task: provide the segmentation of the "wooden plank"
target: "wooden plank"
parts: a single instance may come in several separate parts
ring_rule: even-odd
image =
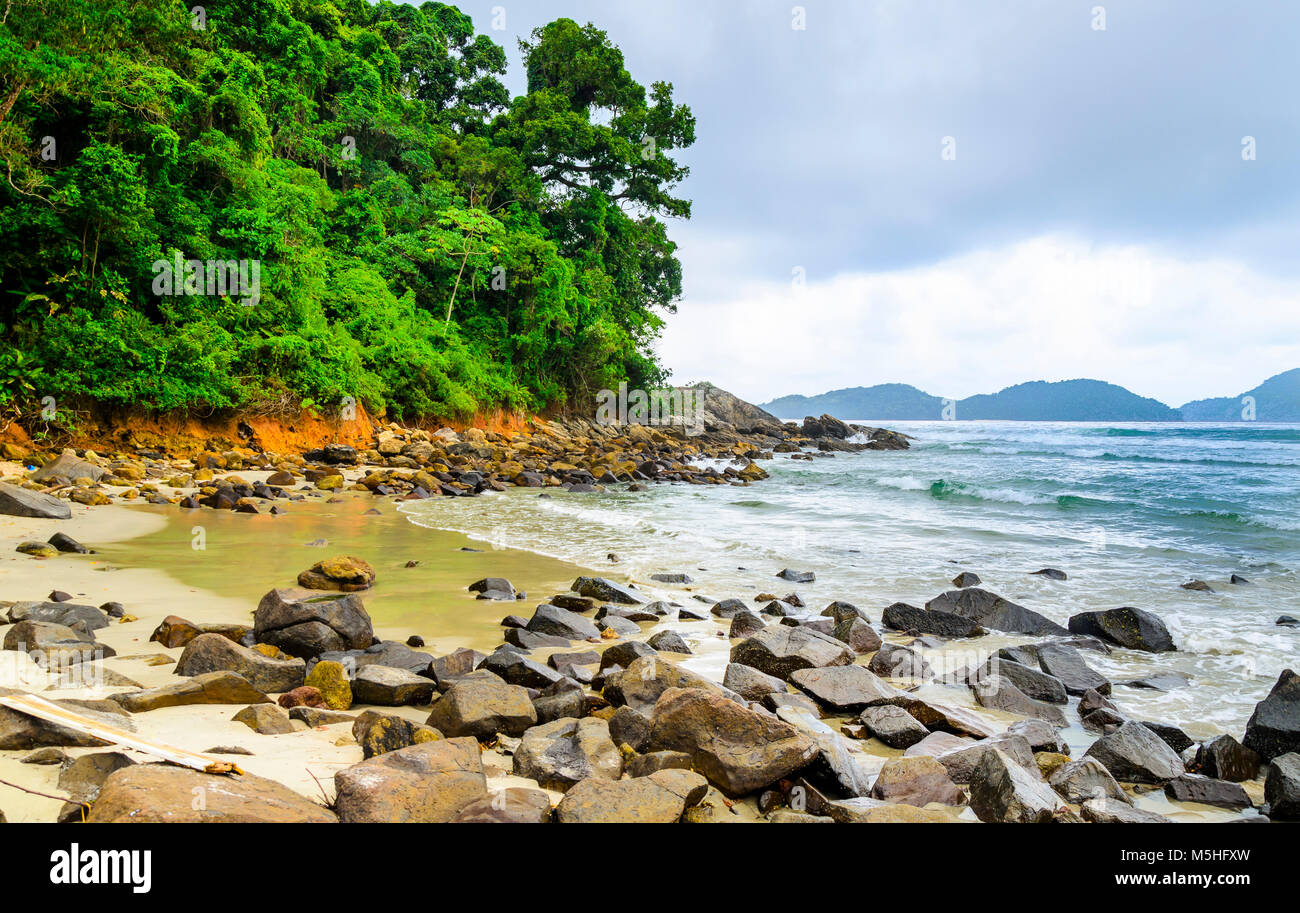
[[[20,713],[38,718],[99,739],[135,749],[168,762],[203,772],[218,774],[228,773],[237,774],[243,773],[235,764],[153,741],[110,725],[88,718],[39,696],[30,694],[0,696],[0,705]]]

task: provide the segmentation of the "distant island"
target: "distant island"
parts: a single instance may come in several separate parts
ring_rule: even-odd
[[[996,393],[976,395],[957,400],[931,395],[911,385],[896,383],[841,389],[814,396],[789,395],[762,404],[762,408],[783,419],[825,413],[858,420],[1016,420],[1021,421],[1228,422],[1233,421],[1300,422],[1300,367],[1274,376],[1253,389],[1237,395],[1199,400],[1174,408],[1151,398],[1140,396],[1120,386],[1090,378],[1054,382],[1036,381],[1013,385]]]

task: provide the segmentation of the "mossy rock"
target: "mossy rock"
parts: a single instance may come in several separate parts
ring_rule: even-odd
[[[305,685],[318,689],[328,709],[339,711],[345,711],[351,708],[353,699],[352,690],[346,671],[341,663],[324,660],[317,663],[306,677]]]

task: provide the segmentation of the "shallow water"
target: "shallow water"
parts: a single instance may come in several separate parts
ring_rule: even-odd
[[[1119,686],[1114,699],[1130,715],[1176,723],[1198,738],[1228,731],[1240,738],[1253,707],[1300,651],[1300,630],[1275,626],[1277,615],[1300,613],[1300,426],[940,422],[893,424],[918,439],[908,452],[869,452],[797,462],[784,455],[763,464],[773,478],[749,487],[661,485],[641,494],[621,491],[587,494],[522,489],[476,498],[404,502],[399,510],[415,523],[432,529],[457,530],[495,546],[528,549],[581,565],[610,568],[644,586],[680,600],[695,592],[718,598],[798,591],[814,609],[841,598],[868,609],[874,620],[894,600],[920,605],[944,590],[958,570],[978,572],[985,587],[1063,623],[1076,612],[1134,604],[1164,617],[1181,652],[1155,655],[1120,650],[1108,657],[1087,653],[1088,661],[1116,683],[1156,672],[1180,671],[1192,677],[1191,685],[1167,693]],[[690,588],[656,586],[650,573],[686,570],[697,582]],[[784,567],[814,570],[818,580],[812,585],[793,585],[773,576]],[[725,641],[690,663],[718,674],[725,663]],[[1046,565],[1069,572],[1064,583],[1029,574]],[[1216,593],[1190,592],[1178,586],[1194,577],[1207,580]],[[1018,639],[998,636],[979,643],[985,649]],[[1247,587],[1228,584],[1232,572],[1251,579]]]

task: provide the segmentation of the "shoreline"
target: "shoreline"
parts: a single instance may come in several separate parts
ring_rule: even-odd
[[[117,651],[105,668],[147,689],[177,683],[172,667],[182,648],[167,649],[148,639],[165,616],[180,616],[197,624],[247,625],[258,598],[269,589],[292,586],[296,573],[326,556],[353,554],[375,569],[375,585],[358,595],[373,617],[374,636],[396,644],[419,634],[425,645],[415,651],[438,658],[465,647],[487,653],[501,643],[502,616],[560,603],[576,609],[583,597],[563,594],[584,580],[596,579],[587,611],[611,599],[595,617],[606,630],[597,644],[581,644],[581,638],[531,644],[522,656],[511,647],[501,656],[521,656],[503,673],[527,687],[529,700],[542,702],[541,680],[574,684],[596,678],[578,716],[591,716],[609,741],[615,716],[632,708],[620,667],[564,667],[577,683],[545,669],[552,653],[590,652],[591,657],[617,644],[655,653],[644,641],[668,633],[684,637],[691,654],[666,653],[675,677],[689,688],[740,698],[718,683],[729,677],[737,652],[756,638],[736,634],[735,614],[755,619],[757,630],[784,636],[806,629],[825,641],[840,621],[797,599],[769,616],[784,590],[800,590],[798,582],[770,581],[772,596],[737,603],[732,592],[711,595],[724,601],[699,600],[703,584],[656,582],[621,596],[600,574],[626,579],[616,562],[604,568],[585,567],[512,547],[477,549],[482,541],[464,533],[430,528],[404,513],[400,491],[381,491],[392,471],[367,463],[318,472],[315,480],[323,493],[294,501],[277,499],[282,515],[256,511],[74,505],[73,520],[0,520],[0,592],[6,599],[43,599],[48,587],[72,593],[74,603],[122,602],[133,619],[95,631],[96,641]],[[302,797],[329,798],[331,776],[362,761],[361,749],[351,734],[351,719],[310,729],[299,721],[291,731],[268,736],[230,718],[237,708],[229,704],[175,706],[133,714],[141,735],[200,753],[217,746],[238,746],[254,752],[235,759],[249,773],[283,784]],[[789,698],[769,692],[765,710],[754,697],[736,704],[757,719],[766,716],[850,766],[835,773],[841,786],[883,776],[882,771],[937,756],[933,753],[914,756],[863,734],[854,713],[828,706],[817,688],[782,686]],[[1006,744],[1007,735],[993,736],[1025,720],[1024,707],[987,703],[970,689],[886,672],[878,686],[921,706],[946,707],[957,731]],[[682,812],[702,821],[772,820],[803,813],[781,808],[786,801],[770,789],[719,792],[725,784],[714,781]],[[541,779],[517,775],[523,730],[480,738],[485,790],[543,790],[551,807],[562,804],[565,788]],[[1240,814],[1200,803],[1170,802],[1160,789],[1127,788],[1125,801],[1135,812],[1168,816],[1173,821],[1231,820]],[[89,556],[63,556],[42,560],[12,553],[13,542],[60,530],[101,551]],[[58,768],[16,763],[27,750],[0,750],[0,778],[44,793],[58,791]],[[0,807],[12,821],[51,820],[60,803],[0,787]],[[945,644],[875,624],[887,648],[937,660],[944,656]],[[507,577],[528,598],[506,601],[477,600],[466,590],[471,581]],[[1100,734],[1064,723],[1052,739],[1077,761]],[[969,804],[919,802],[925,820],[981,820]],[[660,599],[694,610],[699,620],[637,614],[636,604]],[[429,714],[428,704],[372,708],[419,726]],[[285,469],[239,469],[237,482],[256,490]],[[819,814],[850,816],[879,811],[822,799]],[[1017,649],[1029,639],[988,632],[983,647]],[[128,687],[50,692],[56,698],[100,698]],[[162,501],[193,499],[197,489],[157,485]],[[875,668],[877,649],[854,649],[858,656],[847,668]],[[1251,777],[1245,787],[1254,806],[1263,802],[1263,779]],[[620,604],[629,604],[636,621],[617,625]],[[465,687],[457,676],[439,684],[439,691]],[[165,665],[146,665],[144,657],[166,655]],[[628,745],[624,763],[643,758]],[[960,637],[948,644],[959,655],[965,647]],[[95,753],[95,749],[68,749],[68,756]],[[1077,701],[1060,708],[1073,717]]]

